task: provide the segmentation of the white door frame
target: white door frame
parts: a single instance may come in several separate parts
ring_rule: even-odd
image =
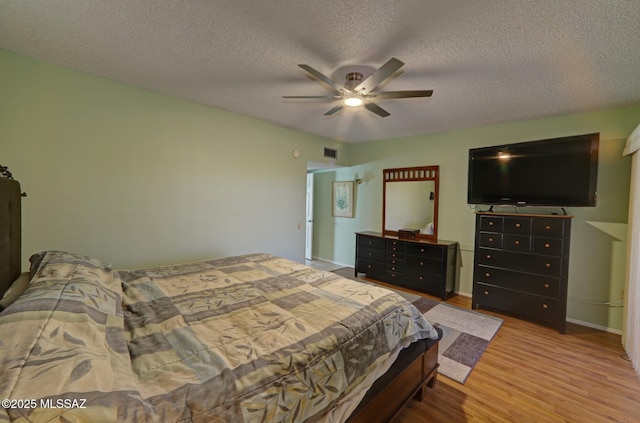
[[[306,205],[305,228],[305,258],[309,260],[313,260],[313,204],[314,182],[313,173],[307,173]]]

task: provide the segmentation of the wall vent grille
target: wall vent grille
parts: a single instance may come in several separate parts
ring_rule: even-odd
[[[337,151],[336,149],[326,148],[325,146],[324,151],[324,157],[329,158],[337,159]]]

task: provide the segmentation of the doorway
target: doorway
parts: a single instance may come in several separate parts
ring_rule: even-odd
[[[306,198],[305,235],[305,257],[308,261],[313,259],[313,204],[314,182],[313,173],[307,173]]]

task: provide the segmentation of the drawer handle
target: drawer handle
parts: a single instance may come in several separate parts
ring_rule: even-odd
[[[545,243],[544,246],[546,248],[550,248],[550,244],[549,243]]]
[[[544,286],[544,288],[548,288],[551,286],[547,283],[545,283]]]
[[[394,267],[392,267],[391,270],[394,271],[397,269]]]
[[[517,223],[515,225],[516,228],[520,228],[521,226],[521,224]]]
[[[423,280],[423,276],[420,276],[419,279],[420,280],[422,281]]]
[[[370,269],[373,267],[369,264],[367,267]]]
[[[392,277],[394,277],[395,279],[396,275],[395,272],[394,274],[393,272]]]
[[[519,245],[520,243],[521,242],[517,240],[513,243],[515,243],[515,245]]]
[[[484,295],[488,295],[489,293],[489,292],[485,290],[484,293]]]
[[[485,274],[486,277],[490,277],[490,273],[488,272],[486,273]]]
[[[542,304],[542,308],[545,309],[549,308],[548,307],[548,305],[546,304]]]
[[[426,250],[423,248],[422,247],[420,251],[423,252]]]
[[[370,240],[368,242],[369,246],[370,245],[374,242]]]
[[[549,263],[545,263],[545,267],[547,268],[551,268],[551,264]]]
[[[551,228],[551,226],[549,225],[545,225],[545,229],[548,230],[552,229]]]
[[[489,242],[493,242],[493,238],[491,237],[487,240],[489,240]]]
[[[491,257],[490,253],[489,255],[488,253],[486,256],[487,259],[490,259]]]
[[[424,266],[424,262],[421,261],[420,264],[420,266]]]
[[[493,226],[494,224],[493,220],[492,222],[491,220],[489,223],[489,226]]]
[[[394,253],[392,253],[392,257],[396,257],[396,254]]]
[[[370,252],[367,254],[370,256],[372,256],[372,253]]]

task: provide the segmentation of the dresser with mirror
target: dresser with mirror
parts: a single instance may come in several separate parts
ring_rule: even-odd
[[[383,177],[382,232],[369,231],[356,233],[355,275],[361,273],[370,278],[434,295],[446,300],[455,290],[458,248],[458,242],[438,239],[438,208],[439,166],[434,166],[383,169]]]

